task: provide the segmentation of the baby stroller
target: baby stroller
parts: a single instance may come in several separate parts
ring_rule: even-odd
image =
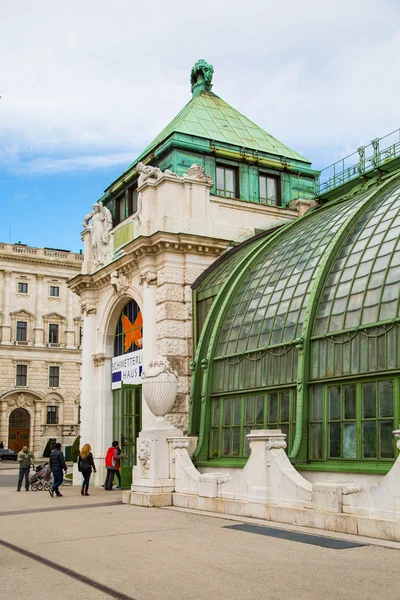
[[[34,472],[30,475],[29,480],[32,491],[39,491],[43,490],[48,491],[52,486],[51,480],[52,474],[50,468],[50,466],[47,462],[36,467],[34,467]]]

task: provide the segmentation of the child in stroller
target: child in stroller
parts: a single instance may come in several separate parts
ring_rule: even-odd
[[[45,463],[34,468],[34,472],[30,476],[29,480],[32,491],[39,491],[43,490],[47,491],[52,488],[52,483],[50,482],[52,474],[49,463]]]

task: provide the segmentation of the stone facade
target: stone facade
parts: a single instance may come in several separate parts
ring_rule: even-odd
[[[0,243],[0,439],[5,447],[18,448],[26,439],[37,456],[41,455],[49,439],[55,439],[65,445],[71,445],[79,431],[80,372],[81,360],[81,319],[78,299],[67,286],[67,281],[81,271],[83,255],[58,250],[35,248],[19,244],[6,244]],[[25,423],[14,424],[15,409],[24,409],[29,415]]]
[[[135,238],[123,247],[123,251],[113,246],[115,229],[110,231],[110,259],[105,266],[96,270],[91,252],[92,244],[91,231],[87,229],[83,232],[84,258],[81,275],[73,279],[69,285],[80,298],[84,320],[83,326],[84,336],[82,364],[82,419],[81,434],[84,441],[91,444],[96,458],[102,459],[112,438],[112,417],[111,363],[115,331],[121,310],[130,299],[135,300],[143,314],[143,369],[159,355],[165,356],[179,375],[176,401],[167,419],[174,425],[186,433],[188,421],[190,374],[189,364],[193,357],[192,291],[191,286],[195,279],[235,241],[254,234],[255,229],[261,226],[267,228],[297,216],[296,211],[265,206],[253,206],[243,203],[238,211],[238,201],[217,198],[209,194],[213,183],[206,177],[199,177],[197,170],[192,179],[190,175],[178,177],[170,173],[157,173],[141,182],[137,212],[126,221],[135,221]],[[150,427],[154,418],[143,401],[142,406],[142,428]],[[100,468],[96,479],[101,483],[103,475]]]

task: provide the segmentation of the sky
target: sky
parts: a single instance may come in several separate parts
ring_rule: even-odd
[[[399,109],[400,3],[396,0],[337,0],[333,3],[319,0],[287,0],[283,3],[269,0],[203,0],[199,3],[154,0],[147,5],[129,0],[70,0],[66,3],[59,0],[0,0],[0,241],[79,251],[82,219],[107,188],[190,99],[190,70],[199,57],[214,65],[213,91],[275,137],[309,159],[318,170],[355,151],[359,147],[400,127]]]

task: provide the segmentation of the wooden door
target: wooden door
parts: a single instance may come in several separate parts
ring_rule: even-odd
[[[29,445],[30,431],[30,415],[24,408],[17,408],[10,414],[9,425],[8,447],[18,453],[24,445]]]

